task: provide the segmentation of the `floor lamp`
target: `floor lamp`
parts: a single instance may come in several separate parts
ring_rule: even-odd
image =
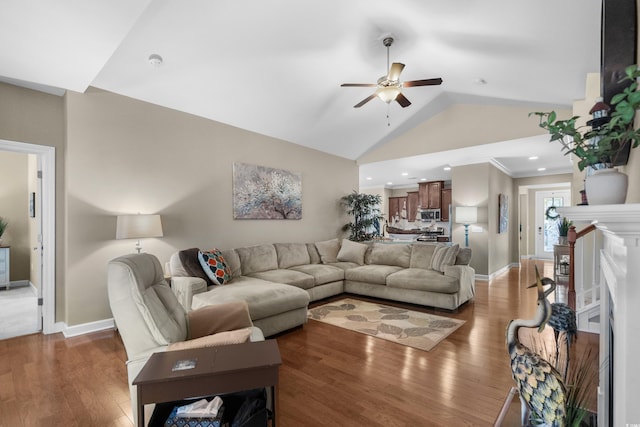
[[[138,214],[136,215],[117,215],[116,239],[138,239],[135,247],[138,253],[140,253],[142,249],[140,242],[140,238],[162,237],[163,233],[160,214]]]
[[[468,228],[470,224],[477,222],[477,207],[471,206],[457,206],[455,211],[456,223],[463,224],[465,228],[465,247],[469,247],[468,232]]]

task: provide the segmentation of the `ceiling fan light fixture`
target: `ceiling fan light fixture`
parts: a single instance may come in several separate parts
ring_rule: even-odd
[[[376,95],[384,102],[388,104],[395,100],[401,92],[401,88],[398,86],[387,86],[383,87],[379,87],[376,91]]]

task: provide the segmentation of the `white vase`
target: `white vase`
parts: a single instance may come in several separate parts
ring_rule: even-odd
[[[585,188],[587,196],[588,205],[625,204],[628,182],[628,176],[618,171],[617,168],[607,168],[594,171],[593,174],[588,176],[585,181]]]

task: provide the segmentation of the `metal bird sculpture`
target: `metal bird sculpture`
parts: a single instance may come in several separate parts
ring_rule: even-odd
[[[554,334],[556,347],[556,367],[559,360],[559,336],[561,332],[565,332],[566,353],[563,377],[565,380],[568,373],[570,357],[570,345],[577,337],[577,329],[576,314],[574,310],[566,304],[557,302],[551,303],[551,315],[547,323],[554,330]],[[556,287],[555,281],[547,277],[541,278],[542,286],[550,286],[544,292],[545,298],[555,291]],[[537,283],[529,286],[529,288],[537,286]]]
[[[520,328],[537,328],[540,333],[551,315],[551,307],[545,296],[543,287],[538,270],[536,265],[536,285],[538,290],[537,309],[533,319],[514,319],[508,324],[506,341],[511,361],[512,376],[520,394],[522,425],[528,425],[530,412],[534,419],[552,427],[564,427],[566,420],[566,391],[561,374],[549,363],[520,342],[518,333]]]

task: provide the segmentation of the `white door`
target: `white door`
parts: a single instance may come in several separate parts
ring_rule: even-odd
[[[561,190],[559,191],[542,191],[536,192],[535,213],[535,254],[536,258],[545,259],[553,259],[553,247],[558,241],[558,225],[560,217],[553,207],[571,206],[570,194],[570,190]]]

